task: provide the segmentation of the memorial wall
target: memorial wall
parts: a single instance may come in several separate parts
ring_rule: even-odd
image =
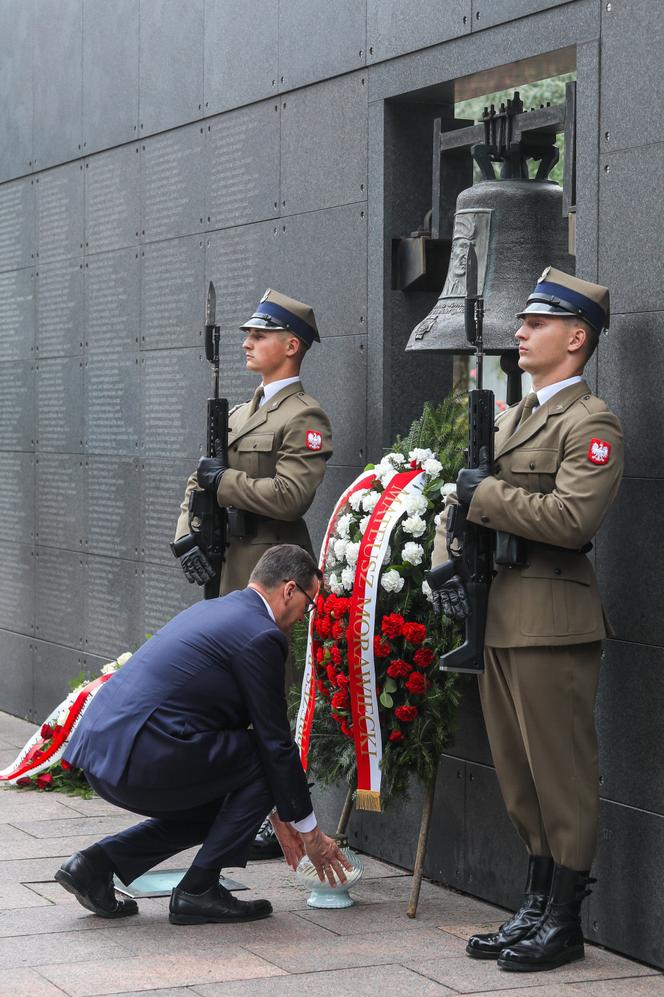
[[[664,640],[662,531],[661,336],[663,119],[654,112],[664,96],[659,54],[664,36],[664,8],[655,0],[282,0],[0,0],[0,637],[0,709],[39,721],[64,696],[71,678],[140,643],[167,619],[201,595],[185,581],[169,547],[186,478],[202,450],[210,373],[201,349],[206,282],[214,280],[222,335],[222,391],[233,405],[251,394],[256,380],[244,372],[239,326],[269,285],[313,305],[323,340],[305,360],[304,382],[333,418],[334,455],[308,520],[317,541],[337,493],[419,412],[425,399],[440,400],[452,383],[449,359],[402,352],[411,329],[431,309],[436,293],[391,291],[391,241],[419,228],[431,201],[433,119],[454,122],[454,101],[574,69],[577,80],[577,274],[611,286],[613,321],[592,370],[599,391],[623,421],[627,442],[626,476],[619,499],[596,545],[596,563],[616,637],[607,642],[598,708],[603,799],[597,887],[587,906],[587,937],[661,966],[664,901],[657,873],[664,857]],[[524,873],[521,847],[503,812],[473,684],[468,681],[455,742],[442,760],[426,873],[497,903],[513,904]],[[413,860],[420,799],[415,787],[411,801],[390,815],[355,814],[350,837],[361,848],[408,867]],[[317,806],[331,823],[339,813],[340,795],[319,793]]]

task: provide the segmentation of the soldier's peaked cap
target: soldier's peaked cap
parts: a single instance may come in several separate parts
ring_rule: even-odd
[[[310,306],[277,291],[268,288],[250,319],[242,325],[240,329],[249,329],[253,328],[274,331],[284,330],[292,332],[309,347],[314,341],[321,342],[313,310]]]
[[[525,309],[516,316],[520,319],[529,314],[547,314],[576,316],[582,318],[598,333],[609,326],[610,308],[609,291],[606,287],[582,280],[549,266],[544,270],[528,300]]]

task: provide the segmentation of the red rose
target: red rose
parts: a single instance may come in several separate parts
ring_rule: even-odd
[[[33,781],[29,778],[25,777],[17,780],[16,785],[20,787],[26,787],[31,785]]]
[[[404,735],[401,731],[395,730],[390,733],[389,737],[389,741],[395,743],[402,743],[405,739]]]
[[[420,695],[424,693],[428,686],[427,680],[421,672],[413,672],[408,678],[405,684],[407,689],[413,694]]]
[[[426,628],[424,625],[416,623],[405,623],[403,627],[403,635],[408,642],[415,645],[421,644],[424,640],[426,636]]]
[[[71,769],[72,767],[70,763],[68,763],[65,759],[61,760],[60,765],[63,771],[67,771]]]
[[[399,720],[406,723],[410,723],[414,721],[418,714],[418,710],[416,706],[403,705],[396,708],[395,711],[395,717]]]
[[[332,697],[331,703],[334,708],[343,709],[347,707],[350,701],[348,691],[345,689],[339,689]]]
[[[343,673],[338,673],[336,677],[337,685],[341,688],[348,688],[350,681],[349,677]]]
[[[314,628],[320,637],[325,638],[330,636],[331,630],[331,622],[329,616],[322,615],[320,616],[316,616],[314,623]]]
[[[341,652],[339,648],[333,645],[329,650],[330,658],[333,664],[338,666],[342,663],[343,657]]]
[[[345,637],[345,627],[341,621],[337,620],[332,626],[331,630],[332,636],[335,640],[339,640]]]
[[[405,622],[404,617],[398,614],[395,613],[384,616],[381,625],[382,633],[391,638],[402,636],[403,626]]]
[[[353,733],[351,729],[346,721],[342,721],[340,727],[341,731],[344,735],[350,739],[353,739]]]
[[[39,789],[46,789],[52,785],[53,779],[52,775],[49,773],[43,773],[37,776],[36,782]]]
[[[430,667],[434,659],[434,652],[429,648],[419,648],[414,654],[413,658],[415,665],[421,668],[426,668]]]
[[[39,732],[46,742],[49,738],[53,737],[54,731],[50,724],[42,724],[41,730]]]
[[[374,655],[379,658],[383,658],[388,657],[391,653],[391,646],[388,640],[387,640],[377,635],[374,638]]]
[[[412,670],[412,665],[401,659],[393,659],[387,667],[387,674],[393,678],[402,678],[408,676]]]

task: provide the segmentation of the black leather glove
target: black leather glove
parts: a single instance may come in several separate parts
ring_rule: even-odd
[[[204,553],[198,546],[194,546],[191,550],[184,554],[180,559],[180,563],[187,580],[191,583],[195,583],[199,585],[203,585],[214,578],[216,573],[210,562]]]
[[[200,488],[215,493],[222,475],[229,468],[224,460],[220,458],[210,457],[201,457],[198,463],[197,470],[197,481]]]
[[[436,612],[456,621],[462,621],[471,614],[470,606],[468,602],[467,594],[462,580],[459,575],[455,575],[439,589],[432,591],[433,605]]]
[[[480,459],[478,467],[471,469],[465,468],[460,471],[457,478],[456,494],[459,501],[468,508],[471,504],[475,491],[479,484],[493,473],[487,447],[480,448]]]

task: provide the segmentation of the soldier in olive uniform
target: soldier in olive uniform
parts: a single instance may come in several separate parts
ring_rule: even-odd
[[[519,318],[524,321],[516,333],[520,367],[532,376],[533,392],[497,418],[494,469],[485,462],[458,475],[456,499],[467,507],[467,520],[497,531],[497,564],[490,590],[485,639],[485,669],[479,678],[481,700],[494,763],[507,810],[530,854],[524,904],[496,933],[472,936],[466,948],[471,958],[497,958],[501,969],[519,971],[548,970],[584,956],[579,907],[588,894],[589,872],[595,852],[599,804],[596,732],[593,714],[600,664],[600,640],[608,634],[593,569],[585,553],[616,495],[623,471],[623,438],[619,422],[583,379],[582,371],[609,320],[609,291],[549,267],[542,275]],[[436,596],[442,613],[461,619],[468,609],[461,581],[456,575]],[[434,565],[447,559],[445,527],[440,524],[433,556]]]
[[[302,359],[314,341],[321,342],[312,307],[269,288],[251,318],[241,328],[247,333],[243,345],[247,369],[263,377],[251,401],[233,409],[229,416],[228,463],[219,458],[201,457],[196,472],[188,480],[176,531],[176,540],[189,533],[189,495],[196,487],[214,492],[220,505],[228,509],[228,541],[220,581],[220,595],[246,587],[250,574],[264,552],[275,544],[294,543],[314,554],[304,515],[313,501],[332,451],[330,421],[317,400],[306,393],[299,375]],[[211,565],[199,547],[195,547],[179,559],[188,581],[203,584],[215,575]],[[258,835],[254,857],[268,857],[281,852],[268,824]],[[293,682],[292,654],[286,663],[286,690]]]

